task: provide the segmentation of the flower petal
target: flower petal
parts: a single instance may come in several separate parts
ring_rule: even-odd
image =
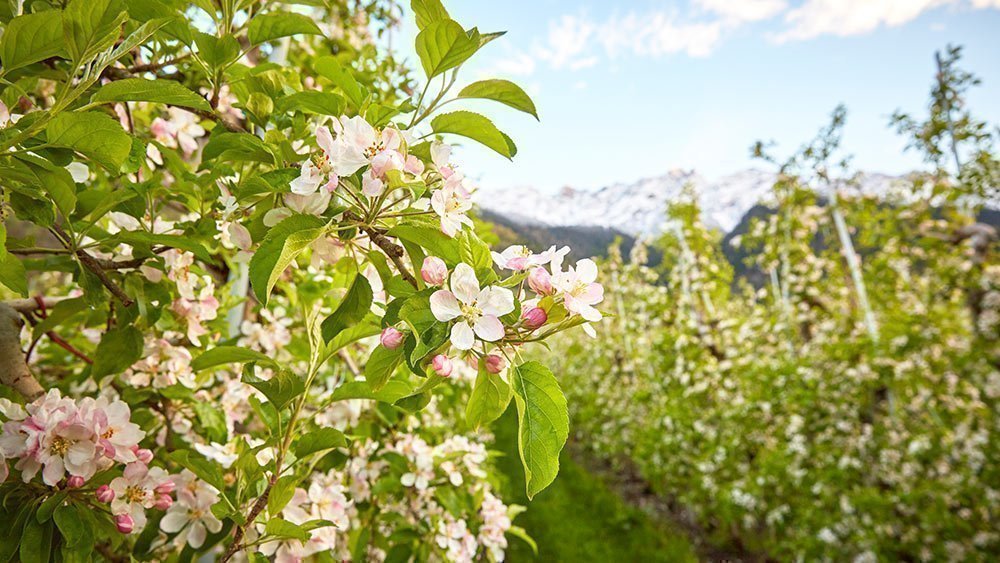
[[[463,303],[468,304],[472,304],[476,302],[476,298],[480,291],[478,279],[472,267],[464,263],[460,263],[456,266],[451,278],[451,288],[456,297]]]
[[[452,292],[445,290],[439,290],[430,296],[430,305],[432,313],[437,320],[443,322],[449,321],[457,317],[461,316],[462,312],[458,301],[456,297]]]
[[[473,347],[475,340],[473,329],[466,321],[460,321],[453,326],[450,337],[451,342],[457,349],[464,350],[468,350]]]
[[[487,314],[479,318],[476,323],[474,329],[475,333],[484,341],[493,342],[500,340],[504,335],[504,328],[502,323],[496,316]]]

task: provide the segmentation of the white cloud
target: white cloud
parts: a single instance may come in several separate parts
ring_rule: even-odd
[[[808,40],[825,35],[848,36],[869,33],[883,27],[894,27],[908,23],[927,11],[944,6],[976,10],[985,9],[1000,9],[1000,0],[800,0],[791,8],[789,0],[689,0],[684,9],[662,9],[643,12],[632,10],[596,19],[585,13],[565,14],[549,22],[548,31],[526,51],[512,50],[492,67],[502,74],[528,76],[544,64],[553,69],[581,70],[600,64],[601,60],[628,57],[656,58],[680,53],[692,57],[710,56],[730,32],[778,18],[785,28],[767,36],[777,43]]]
[[[765,20],[773,17],[784,11],[787,7],[787,2],[783,0],[696,0],[696,5],[704,10],[717,14],[728,21],[737,22],[749,22]]]
[[[868,33],[882,26],[893,27],[901,25],[913,20],[926,11],[947,4],[954,4],[956,0],[807,0],[803,5],[786,13],[784,20],[791,27],[774,37],[777,42],[811,39],[823,35],[847,36]],[[997,0],[973,0],[976,5],[980,4],[997,3]]]
[[[547,39],[544,45],[536,47],[535,52],[537,57],[548,62],[552,67],[557,69],[569,65],[582,53],[588,48],[588,43],[597,26],[584,16],[564,15],[556,21],[550,23]]]
[[[643,56],[659,57],[668,54],[683,53],[695,57],[702,57],[710,54],[721,38],[722,21],[702,22],[680,22],[673,16],[664,12],[656,12],[641,14],[631,12],[622,17],[614,17],[600,28],[598,39],[608,57],[615,57],[629,54]]]

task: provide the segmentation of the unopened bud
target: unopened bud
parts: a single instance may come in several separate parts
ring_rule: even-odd
[[[83,477],[76,475],[71,475],[67,480],[66,484],[67,488],[79,488],[84,485],[85,481]]]
[[[540,295],[551,295],[554,291],[551,280],[551,276],[545,268],[541,267],[535,267],[530,273],[528,277],[528,284],[534,292]]]
[[[380,339],[381,345],[390,350],[395,350],[402,344],[404,337],[403,333],[393,327],[386,327],[381,334]]]
[[[156,497],[154,504],[154,508],[163,511],[167,510],[173,504],[173,500],[170,496],[165,494],[161,494]]]
[[[161,483],[154,489],[156,493],[168,495],[174,491],[177,485],[172,480],[168,480]]]
[[[130,534],[134,528],[134,520],[129,514],[120,514],[115,516],[115,524],[118,531],[123,534]]]
[[[439,286],[443,284],[447,276],[448,271],[445,262],[440,258],[433,256],[427,256],[423,262],[421,270],[421,277],[428,285]]]
[[[544,325],[547,321],[547,314],[545,310],[539,307],[533,307],[523,312],[522,316],[523,326],[529,330],[534,330]]]
[[[103,503],[110,503],[115,497],[115,492],[107,485],[102,485],[96,489],[95,494],[97,500]]]
[[[450,377],[453,369],[453,365],[450,359],[445,354],[437,354],[432,360],[432,367],[437,374],[442,377]]]
[[[139,461],[143,463],[148,465],[152,461],[153,457],[153,453],[150,449],[144,448],[138,448],[135,453]]]
[[[506,366],[506,362],[504,358],[495,354],[491,354],[486,356],[484,361],[486,370],[492,374],[498,374],[502,372]]]

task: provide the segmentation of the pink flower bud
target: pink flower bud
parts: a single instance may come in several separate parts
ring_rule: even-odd
[[[150,449],[144,448],[137,448],[135,453],[139,461],[143,463],[148,465],[152,461],[153,457],[153,453]]]
[[[118,531],[123,534],[130,534],[134,528],[134,520],[129,514],[120,514],[115,516],[115,523]]]
[[[390,350],[395,350],[402,344],[404,337],[403,333],[392,327],[386,327],[381,334],[380,339],[381,345]]]
[[[110,503],[115,497],[115,492],[107,485],[100,485],[95,492],[96,499],[103,503]]]
[[[161,483],[155,487],[155,493],[161,494],[168,495],[174,491],[176,486],[175,482],[171,480],[168,480]]]
[[[432,256],[427,256],[423,262],[421,270],[421,277],[428,285],[437,286],[443,284],[447,276],[448,271],[446,265],[442,259]]]
[[[67,488],[78,488],[84,485],[85,481],[83,477],[76,475],[71,475],[67,480],[66,484]]]
[[[544,267],[535,267],[530,273],[528,277],[528,284],[534,292],[540,295],[550,295],[554,293],[550,274]]]
[[[432,360],[432,368],[440,377],[450,377],[453,369],[453,365],[450,359],[445,354],[437,354]]]
[[[546,311],[539,307],[534,307],[527,310],[522,313],[523,326],[529,330],[534,330],[544,325],[548,321]]]
[[[163,511],[167,510],[173,504],[173,500],[170,496],[165,494],[161,494],[156,496],[155,501],[153,506],[157,509]]]
[[[487,371],[492,374],[500,374],[506,366],[506,362],[504,358],[495,354],[490,354],[485,357],[485,366]]]

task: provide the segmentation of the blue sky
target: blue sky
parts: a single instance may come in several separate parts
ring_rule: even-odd
[[[515,140],[520,150],[513,163],[473,145],[455,151],[466,173],[479,178],[485,190],[527,184],[551,191],[566,186],[589,188],[662,174],[672,168],[693,168],[711,178],[756,165],[749,157],[749,146],[757,139],[776,140],[783,155],[811,137],[838,103],[845,103],[849,111],[844,143],[859,169],[897,174],[921,165],[918,156],[902,154],[903,141],[888,128],[888,116],[897,108],[920,114],[925,107],[933,74],[933,52],[949,43],[965,45],[964,65],[984,81],[969,99],[974,111],[983,119],[1000,124],[1000,0],[639,0],[620,2],[533,0],[446,0],[451,16],[467,27],[479,26],[482,31],[507,30],[507,35],[484,48],[462,71],[460,82],[498,76],[515,80],[531,94],[539,110],[541,122],[498,105],[476,104]],[[412,46],[412,23],[402,39]]]

